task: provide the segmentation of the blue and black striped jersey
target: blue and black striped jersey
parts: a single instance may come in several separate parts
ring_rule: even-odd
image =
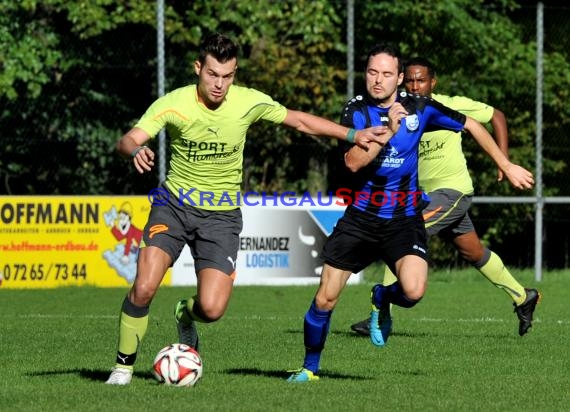
[[[352,196],[350,207],[387,219],[420,214],[428,198],[421,190],[418,183],[418,154],[420,138],[424,132],[442,129],[462,131],[466,120],[465,115],[444,106],[431,98],[400,92],[397,99],[409,113],[402,121],[399,130],[371,163],[352,175],[350,191]],[[364,96],[356,96],[346,104],[341,117],[341,124],[356,129],[363,129],[371,126],[388,125],[388,108],[381,108]]]

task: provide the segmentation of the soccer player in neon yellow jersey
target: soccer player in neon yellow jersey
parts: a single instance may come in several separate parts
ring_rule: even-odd
[[[199,83],[177,89],[156,100],[147,110],[135,126],[120,139],[117,145],[118,153],[130,158],[140,174],[150,171],[154,165],[154,152],[144,144],[165,126],[170,138],[171,160],[161,197],[154,200],[144,232],[137,264],[137,275],[130,290],[122,303],[116,363],[106,384],[127,385],[132,381],[133,369],[140,343],[146,333],[150,305],[167,270],[179,256],[185,244],[189,246],[194,259],[197,279],[197,295],[176,303],[174,314],[180,342],[198,349],[198,335],[195,322],[213,322],[221,318],[226,309],[232,292],[242,219],[238,199],[242,178],[243,151],[249,126],[257,121],[264,120],[284,125],[309,135],[326,136],[352,142],[366,150],[372,141],[383,146],[393,134],[385,125],[357,131],[320,117],[299,111],[289,110],[262,92],[233,84],[237,69],[238,45],[227,37],[218,33],[207,36],[203,41],[194,67]]]
[[[437,234],[451,242],[463,258],[472,265],[495,286],[505,291],[512,300],[519,322],[519,336],[526,334],[532,324],[534,310],[540,298],[539,292],[535,289],[524,288],[512,275],[502,262],[501,258],[482,244],[476,232],[468,213],[471,204],[474,190],[461,145],[461,133],[441,130],[424,134],[420,142],[419,165],[419,181],[422,188],[430,197],[430,203],[423,213],[428,236]],[[498,146],[507,155],[508,144],[507,127],[505,117],[501,111],[486,104],[465,97],[440,95],[432,93],[437,82],[434,67],[428,59],[417,57],[407,61],[405,67],[404,84],[408,92],[430,97],[446,106],[456,110],[473,118],[482,123],[491,123]],[[352,330],[363,335],[369,335],[369,318],[351,325]],[[391,284],[397,280],[386,265],[383,285]],[[384,312],[384,319],[379,319],[385,329],[391,329],[392,321],[390,312]],[[502,180],[504,174],[499,170],[498,180]]]

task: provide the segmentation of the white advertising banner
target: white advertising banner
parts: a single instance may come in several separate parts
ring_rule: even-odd
[[[344,212],[345,206],[341,206],[333,199],[289,199],[289,206],[279,201],[277,205],[250,198],[247,205],[242,206],[243,222],[243,230],[240,237],[240,245],[236,266],[236,285],[282,285],[319,283],[323,263],[320,254],[326,239]],[[173,266],[171,282],[172,286],[181,285],[196,285],[196,278],[193,259],[187,245]],[[361,279],[362,273],[351,275],[348,283],[358,283]]]

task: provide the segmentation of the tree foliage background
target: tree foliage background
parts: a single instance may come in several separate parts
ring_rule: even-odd
[[[114,152],[115,141],[132,126],[156,96],[156,2],[152,0],[0,0],[0,126],[4,134],[0,152],[0,194],[80,195],[95,194],[144,194],[158,184],[158,172],[142,176]],[[507,115],[510,132],[511,159],[534,171],[535,163],[536,3],[528,1],[438,0],[390,2],[355,0],[355,60],[358,92],[362,86],[362,71],[367,50],[378,41],[396,44],[405,56],[426,55],[438,66],[439,93],[465,95],[500,108]],[[264,91],[288,107],[312,112],[337,121],[346,97],[346,0],[304,0],[260,1],[205,0],[201,1],[166,1],[165,18],[167,91],[194,81],[192,66],[202,34],[219,30],[236,38],[242,47],[237,82]],[[330,191],[338,186],[339,164],[334,141],[301,136],[285,128],[259,123],[250,130],[245,160],[244,190],[271,191]],[[570,115],[567,100],[570,88],[569,34],[566,30],[570,8],[545,4],[544,107],[544,194],[548,196],[569,196],[568,169],[569,153],[566,136]],[[534,212],[531,205],[473,207],[473,215],[486,241],[504,249],[515,263],[526,265],[533,245],[529,240]],[[507,184],[497,184],[494,165],[468,137],[464,146],[478,193],[488,196],[516,195]],[[550,221],[559,230],[570,225],[562,207],[548,210]],[[562,248],[562,265],[568,266],[568,237],[560,236],[551,246]],[[445,260],[450,252],[437,253]]]

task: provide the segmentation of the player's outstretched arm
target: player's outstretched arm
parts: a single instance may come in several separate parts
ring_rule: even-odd
[[[469,117],[466,118],[465,128],[473,137],[483,149],[494,161],[507,177],[511,184],[518,189],[530,189],[534,186],[534,181],[532,173],[521,166],[511,163],[507,157],[503,153],[488,131],[477,121]]]
[[[347,140],[366,150],[369,149],[370,143],[374,142],[383,146],[389,141],[393,134],[386,126],[379,126],[358,130],[354,130],[321,117],[304,112],[292,110],[289,110],[283,124],[296,130],[303,133],[316,136],[326,136],[342,140]]]
[[[532,173],[523,167],[513,163],[509,162],[507,166],[503,171],[507,177],[509,181],[515,188],[520,189],[532,189],[534,183],[534,179]]]
[[[150,171],[154,165],[154,153],[151,149],[143,145],[151,138],[144,130],[135,127],[121,137],[116,146],[117,151],[124,157],[133,159],[133,163],[138,172],[142,174],[142,173]]]
[[[495,108],[494,108],[492,117],[490,121],[493,129],[493,134],[498,146],[506,157],[509,158],[508,149],[508,131],[506,118],[503,112]],[[504,177],[503,173],[499,168],[497,177],[497,181],[502,181]]]

